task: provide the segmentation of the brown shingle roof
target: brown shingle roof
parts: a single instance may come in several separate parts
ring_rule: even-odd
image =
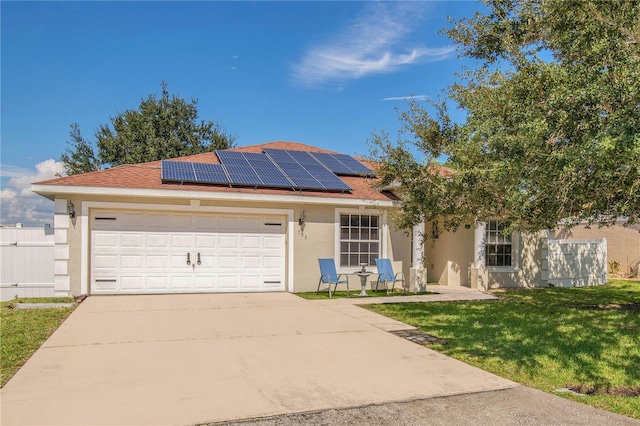
[[[171,182],[162,183],[160,160],[146,163],[119,166],[109,169],[63,177],[34,183],[34,185],[47,185],[81,187],[128,188],[129,189],[155,190],[196,191],[226,193],[256,193],[285,196],[300,195],[311,197],[326,197],[346,199],[362,199],[386,201],[391,201],[397,199],[394,195],[388,192],[381,192],[375,188],[376,179],[350,176],[340,176],[342,180],[354,190],[344,193],[306,190],[302,192],[285,189],[234,187],[206,184],[198,184]],[[236,151],[261,153],[263,148],[282,149],[316,152],[335,152],[298,143],[280,141],[256,145],[232,148],[231,150]],[[219,164],[218,157],[211,152],[170,159],[176,161]],[[371,163],[362,160],[367,166],[372,167]]]

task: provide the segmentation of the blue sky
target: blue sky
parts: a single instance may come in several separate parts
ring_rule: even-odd
[[[94,141],[93,132],[123,110],[137,107],[141,99],[151,93],[159,94],[162,80],[167,81],[169,91],[186,99],[197,98],[201,119],[216,121],[237,137],[237,145],[248,145],[278,140],[296,141],[349,154],[367,154],[370,134],[384,130],[394,137],[400,126],[395,108],[404,108],[407,96],[436,98],[463,67],[451,41],[436,32],[448,24],[447,17],[471,16],[480,6],[473,2],[95,2],[1,2],[1,223],[35,225],[52,222],[53,203],[30,192],[30,182],[50,178],[63,169],[57,161],[65,148],[71,123],[78,122],[85,138]]]

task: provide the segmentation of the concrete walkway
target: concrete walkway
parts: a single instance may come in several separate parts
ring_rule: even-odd
[[[384,322],[381,316],[362,317],[287,293],[242,294],[91,297],[86,299],[1,391],[2,405],[1,424],[93,425],[98,424],[192,424],[367,405],[512,388],[518,385],[385,332],[376,325]],[[352,305],[353,310],[368,312]]]
[[[377,297],[361,297],[353,295],[348,298],[335,298],[328,300],[323,300],[323,302],[331,302],[352,304],[356,305],[367,304],[398,303],[421,302],[465,301],[484,300],[498,300],[499,298],[491,294],[464,287],[447,286],[437,285],[428,285],[426,290],[435,294],[416,295],[409,293],[405,296]],[[369,295],[371,290],[367,290]]]

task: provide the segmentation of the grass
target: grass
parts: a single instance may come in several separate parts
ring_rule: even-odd
[[[421,292],[417,293],[407,292],[397,289],[394,291],[387,295],[385,290],[381,290],[377,291],[367,290],[368,297],[388,297],[420,295],[437,294],[434,292]],[[322,300],[329,299],[328,291],[325,289],[316,294],[316,292],[310,292],[294,293],[298,296],[308,300]],[[339,290],[332,293],[332,298],[347,298],[347,290]],[[356,290],[351,290],[349,293],[351,298],[359,298],[360,289]]]
[[[0,387],[4,386],[9,380],[42,344],[62,323],[73,312],[73,308],[22,309],[11,309],[17,303],[67,303],[74,302],[73,298],[24,298],[0,303]]]
[[[612,280],[607,286],[578,288],[560,288],[528,290],[506,290],[495,293],[501,297],[499,301],[456,302],[368,305],[365,308],[412,325],[427,333],[444,340],[429,347],[444,354],[516,382],[613,412],[640,419],[640,397],[618,396],[624,388],[640,390],[640,281]],[[595,389],[607,394],[583,396],[555,391],[567,387],[579,387]]]

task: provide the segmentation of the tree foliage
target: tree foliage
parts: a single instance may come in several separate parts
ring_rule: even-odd
[[[189,102],[175,95],[170,95],[163,81],[161,98],[151,94],[146,99],[142,99],[137,109],[129,109],[110,119],[110,124],[101,125],[95,133],[97,152],[95,152],[93,146],[81,137],[78,123],[71,124],[71,139],[61,158],[68,174],[74,174],[127,164],[132,164],[178,157],[229,148],[233,145],[235,137],[230,135],[218,124],[211,121],[198,120],[197,100],[193,99]]]
[[[64,165],[66,173],[70,175],[82,173],[89,171],[101,170],[101,161],[96,157],[92,144],[82,137],[79,125],[78,123],[71,123],[70,138],[67,142],[67,147],[61,156],[60,160]]]
[[[406,137],[392,144],[386,134],[373,135],[372,156],[382,163],[379,172],[384,184],[400,181],[403,194],[402,209],[396,219],[399,225],[406,228],[422,220],[444,220],[444,227],[450,230],[475,219],[502,218],[514,226],[532,229],[554,228],[560,220],[586,220],[607,224],[624,215],[631,223],[640,220],[640,1],[554,0],[505,0],[486,2],[488,12],[454,22],[444,32],[458,44],[461,56],[477,60],[478,68],[465,70],[457,83],[446,89],[446,96],[426,108],[414,101],[401,114]],[[453,121],[449,107],[452,103],[465,111],[466,117],[460,122]],[[417,148],[426,158],[418,163],[411,153]],[[453,173],[439,168],[442,154]]]

